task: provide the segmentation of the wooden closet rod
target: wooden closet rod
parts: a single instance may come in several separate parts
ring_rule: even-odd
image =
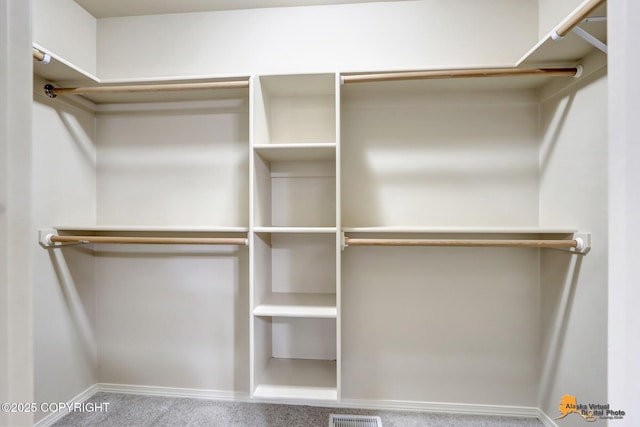
[[[49,235],[46,239],[47,243],[52,245],[56,243],[76,243],[80,244],[85,243],[122,244],[165,244],[188,245],[239,245],[246,246],[249,241],[245,238],[240,238],[224,237],[218,238],[196,237],[133,237],[111,236],[97,236],[67,235],[63,236],[53,235]]]
[[[113,86],[82,87],[72,88],[57,88],[49,84],[45,85],[44,91],[50,98],[54,98],[58,95],[72,95],[95,94],[118,93],[153,92],[181,91],[192,90],[223,89],[235,89],[248,88],[249,84],[248,80],[241,80],[237,81],[210,82],[196,83],[157,84],[141,85]]]
[[[573,248],[580,249],[583,245],[582,240],[534,240],[482,239],[388,239],[366,238],[345,238],[345,246],[424,246],[447,247],[522,247],[545,248]]]
[[[582,5],[579,10],[578,10],[559,25],[552,33],[554,38],[559,39],[566,36],[570,32],[579,24],[592,13],[595,9],[604,4],[607,0],[589,0]]]
[[[562,68],[540,68],[530,69],[508,68],[484,69],[465,69],[443,70],[418,71],[406,72],[375,73],[344,75],[342,77],[344,83],[379,82],[385,81],[404,80],[431,79],[458,78],[493,77],[514,76],[531,76],[535,75],[576,77],[579,73],[579,67],[564,67]]]
[[[33,54],[33,58],[38,61],[41,61],[45,59],[45,54],[38,50],[34,48],[32,48]]]
[[[48,54],[44,53],[39,50],[35,48],[32,48],[32,54],[34,59],[44,64],[48,64],[51,60],[51,56]]]

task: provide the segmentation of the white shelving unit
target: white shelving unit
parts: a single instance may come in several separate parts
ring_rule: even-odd
[[[252,392],[255,397],[271,399],[338,400],[339,308],[339,214],[337,209],[339,192],[338,164],[339,97],[336,74],[253,77],[252,94],[252,230],[253,234],[252,257]]]

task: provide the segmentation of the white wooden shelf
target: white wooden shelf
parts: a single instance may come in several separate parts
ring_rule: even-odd
[[[273,358],[268,361],[262,376],[254,392],[254,397],[265,399],[316,400],[333,401],[337,400],[336,373],[336,362],[324,360],[290,359],[277,359]]]
[[[100,80],[94,75],[78,67],[55,54],[37,45],[33,46],[42,52],[50,54],[51,60],[47,65],[35,60],[33,61],[34,73],[49,81],[61,82],[72,82],[73,84],[94,85]]]
[[[254,315],[259,316],[291,317],[330,318],[337,318],[336,294],[314,294],[292,293],[270,293],[265,300],[254,309]]]
[[[107,86],[172,84],[232,81],[249,80],[249,76],[244,75],[234,76],[202,76],[172,77],[161,79],[150,79],[106,81],[84,70],[45,48],[34,44],[37,49],[51,55],[51,63],[45,64],[34,60],[34,73],[49,82],[53,82],[55,87],[84,87]],[[173,102],[236,99],[247,99],[242,108],[248,109],[249,88],[239,88],[237,89],[204,89],[163,92],[109,93],[96,94],[70,95],[69,98],[76,98],[80,96],[96,104],[117,104]],[[44,87],[40,88],[35,87],[36,91],[44,91]]]
[[[517,62],[517,66],[521,66],[554,63],[570,63],[580,60],[589,54],[595,48],[571,31],[562,40],[553,40],[550,32],[544,37],[534,46]],[[580,24],[580,27],[587,31],[602,42],[606,43],[607,39],[607,26],[606,22],[593,22]],[[591,15],[605,17],[607,16],[607,9],[605,4],[594,11]]]
[[[337,232],[337,227],[255,227],[253,232],[260,233],[268,233],[275,234],[279,233],[300,234],[328,234]]]
[[[279,144],[274,143],[270,144],[258,144],[254,145],[254,151],[264,159],[271,162],[276,161],[307,161],[330,160],[335,160],[336,156],[336,143],[295,143]]]

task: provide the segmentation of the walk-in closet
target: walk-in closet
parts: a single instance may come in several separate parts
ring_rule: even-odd
[[[87,0],[31,0],[33,91],[30,115],[32,299],[33,402],[82,402],[99,392],[345,408],[386,409],[538,418],[546,426],[578,426],[585,421],[576,413],[557,420],[559,400],[569,394],[582,403],[610,403],[609,347],[610,211],[608,36],[607,1],[599,0],[454,2],[437,0],[240,2],[94,2]],[[35,412],[31,421],[39,426],[51,425],[66,414]]]

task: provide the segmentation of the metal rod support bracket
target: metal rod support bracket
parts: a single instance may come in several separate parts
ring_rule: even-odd
[[[606,54],[608,54],[608,46],[604,43],[586,31],[581,28],[577,26],[572,29],[572,32]]]

